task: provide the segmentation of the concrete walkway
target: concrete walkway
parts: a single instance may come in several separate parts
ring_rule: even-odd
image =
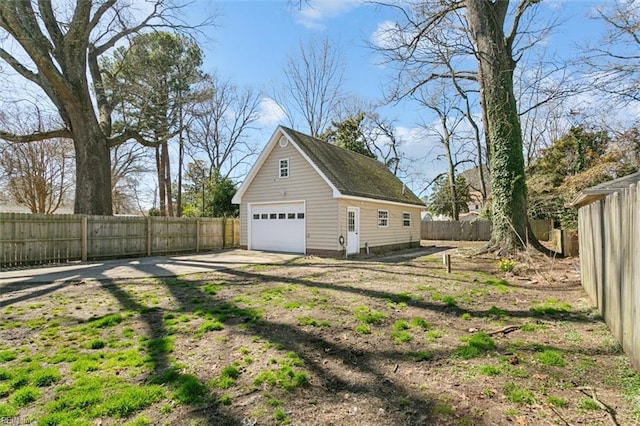
[[[22,284],[63,282],[89,280],[131,279],[157,277],[166,277],[200,273],[240,267],[252,264],[261,264],[284,263],[301,256],[297,254],[276,253],[242,250],[226,250],[202,254],[150,257],[112,260],[93,262],[83,262],[52,266],[4,271],[0,271],[0,296],[3,285],[18,283]]]

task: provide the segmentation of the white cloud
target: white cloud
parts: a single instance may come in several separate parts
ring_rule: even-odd
[[[401,30],[396,22],[390,21],[382,21],[378,26],[371,37],[372,44],[377,47],[383,49],[391,49],[396,47],[403,41],[398,39],[401,38],[402,34]]]
[[[297,14],[297,22],[302,25],[310,29],[323,29],[325,20],[341,15],[363,4],[365,0],[311,0],[301,7]]]
[[[401,142],[401,146],[404,148],[410,145],[422,144],[425,143],[425,137],[424,130],[420,127],[410,127],[398,126],[395,130],[397,137]]]
[[[265,97],[261,99],[259,107],[260,115],[259,121],[262,125],[267,126],[271,126],[275,125],[280,124],[284,121],[286,117],[286,113],[284,109],[273,99],[269,97]]]

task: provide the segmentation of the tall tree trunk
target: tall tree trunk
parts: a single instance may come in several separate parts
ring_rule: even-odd
[[[163,217],[167,215],[166,212],[166,206],[165,202],[166,198],[165,191],[165,186],[164,171],[165,171],[162,154],[161,148],[161,144],[156,145],[156,168],[158,179],[159,210],[159,214]]]
[[[81,107],[77,111],[69,112],[70,127],[73,129],[76,166],[74,213],[92,215],[113,215],[111,185],[111,160],[108,142],[104,134],[99,127],[91,109],[83,111]]]
[[[170,164],[169,157],[168,145],[168,141],[165,141],[162,146],[162,154],[164,166],[164,180],[166,199],[167,210],[167,214],[170,218],[174,216],[171,182]]]
[[[458,221],[459,219],[459,210],[457,202],[457,191],[455,183],[455,168],[453,158],[451,151],[451,135],[447,126],[446,116],[441,114],[440,116],[443,133],[442,137],[446,155],[448,171],[447,171],[450,195],[451,199],[452,215],[453,220]]]
[[[516,64],[512,56],[511,46],[504,33],[504,25],[509,1],[492,2],[487,0],[466,0],[467,12],[466,17],[468,21],[475,46],[479,64],[479,78],[482,91],[482,100],[486,108],[486,126],[489,143],[490,162],[492,177],[492,211],[493,229],[490,246],[503,255],[508,255],[523,247],[527,241],[527,204],[521,129],[513,89],[513,73]]]
[[[183,124],[183,114],[182,107],[180,107],[179,116],[179,124],[180,128],[179,137],[178,169],[177,188],[177,197],[176,216],[181,218],[182,214],[182,177],[183,173],[184,151]]]

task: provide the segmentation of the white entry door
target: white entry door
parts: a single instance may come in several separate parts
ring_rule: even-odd
[[[360,246],[359,231],[359,207],[347,207],[347,254],[352,254],[359,253]]]
[[[305,253],[305,210],[304,201],[294,203],[279,203],[250,205],[249,213],[250,229],[249,249],[271,251],[301,253]]]

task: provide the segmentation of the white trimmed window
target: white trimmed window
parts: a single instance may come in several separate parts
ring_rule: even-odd
[[[378,210],[378,227],[388,227],[389,215],[389,211],[387,210]]]
[[[289,158],[284,158],[286,159],[280,159],[279,162],[279,177],[282,178],[288,178],[290,173]]]
[[[402,216],[403,220],[403,227],[410,227],[411,225],[411,214],[408,212],[403,212]]]

